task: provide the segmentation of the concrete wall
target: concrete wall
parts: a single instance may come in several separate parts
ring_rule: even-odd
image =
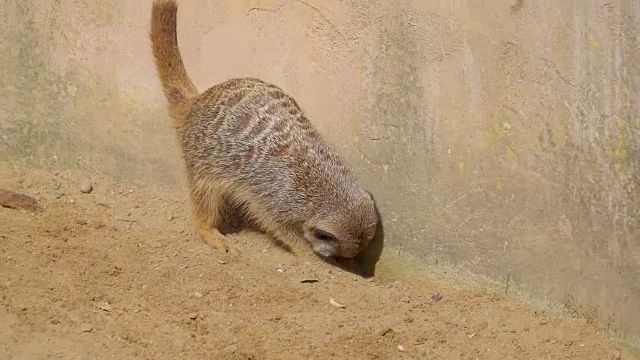
[[[183,1],[179,16],[179,40],[188,71],[200,91],[226,78],[251,75],[271,81],[288,90],[376,196],[385,222],[386,246],[417,258],[422,264],[482,276],[549,300],[563,302],[576,311],[593,314],[611,328],[640,335],[640,4],[634,0],[533,2],[528,0],[440,1],[193,0]],[[154,70],[147,37],[150,1],[9,0],[2,7],[0,66],[0,160],[61,167],[75,166],[125,179],[181,190],[184,183],[179,153]]]

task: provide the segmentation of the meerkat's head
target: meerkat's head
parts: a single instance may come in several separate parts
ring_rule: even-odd
[[[352,197],[347,204],[336,204],[322,215],[307,221],[304,225],[304,236],[311,246],[314,252],[323,257],[330,258],[338,257],[343,258],[353,258],[369,244],[375,235],[379,219],[373,199],[367,191],[360,191],[357,197]]]

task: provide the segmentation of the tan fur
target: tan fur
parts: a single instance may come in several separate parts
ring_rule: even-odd
[[[176,21],[177,5],[172,1],[156,1],[153,6],[152,11],[152,18],[150,35],[152,42],[152,49],[156,65],[158,75],[163,85],[164,92],[169,104],[169,108],[170,114],[175,122],[176,126],[180,127],[185,119],[191,100],[198,96],[198,92],[186,73],[181,55],[178,48],[177,39]]]
[[[197,228],[201,238],[215,248],[233,250],[221,230],[228,218],[240,216],[250,221],[278,241],[295,250],[306,243],[318,254],[325,257],[353,257],[367,245],[373,237],[379,220],[370,194],[362,188],[339,158],[316,131],[294,99],[276,86],[254,78],[231,79],[216,85],[199,95],[185,71],[178,48],[176,30],[177,7],[174,1],[155,1],[153,6],[150,32],[157,69],[182,148]]]

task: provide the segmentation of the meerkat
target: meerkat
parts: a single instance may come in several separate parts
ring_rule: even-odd
[[[311,248],[314,253],[325,258],[353,258],[368,245],[374,236],[379,219],[371,194],[362,187],[342,161],[312,125],[294,99],[277,86],[252,77],[230,79],[199,93],[187,74],[178,46],[176,24],[177,5],[175,1],[155,0],[152,7],[150,37],[157,71],[182,150],[191,202],[199,236],[213,248],[226,252],[237,252],[220,229],[225,219],[234,211],[239,212],[272,238],[293,249]]]

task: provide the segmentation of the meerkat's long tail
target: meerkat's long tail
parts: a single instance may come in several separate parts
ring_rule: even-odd
[[[197,97],[198,92],[186,72],[182,58],[178,48],[176,23],[177,5],[174,0],[155,0],[152,7],[150,35],[157,73],[163,87],[164,93],[169,105],[169,112],[177,127],[181,127],[184,122],[190,99]]]

